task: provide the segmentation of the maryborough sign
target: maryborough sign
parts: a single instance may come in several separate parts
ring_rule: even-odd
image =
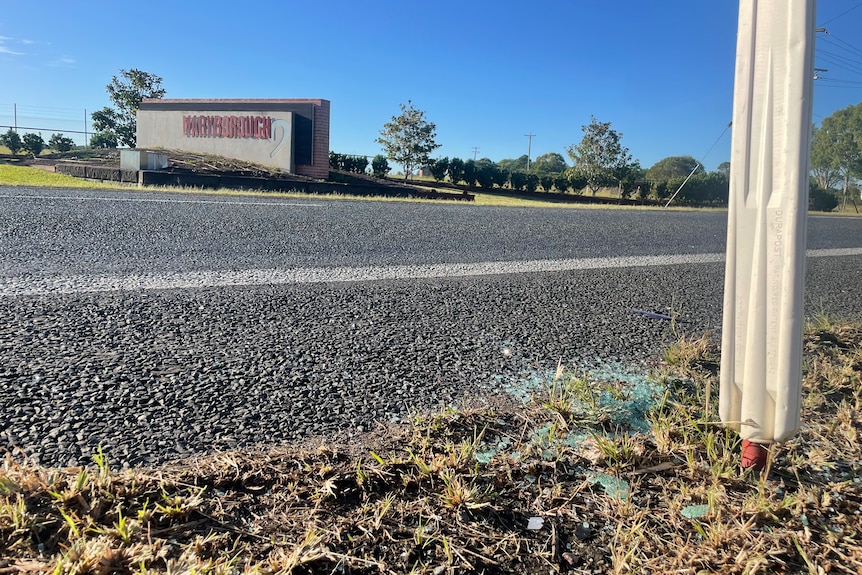
[[[260,116],[238,116],[234,115],[212,116],[196,115],[196,116],[182,116],[183,135],[188,138],[231,138],[252,139],[273,141],[274,145],[269,154],[270,159],[276,157],[285,146],[290,146],[292,132],[291,128],[292,122],[284,119]]]
[[[187,137],[273,139],[273,122],[277,121],[271,117],[253,116],[182,116],[183,134]]]
[[[283,169],[290,172],[325,179],[328,175],[329,135],[329,101],[320,99],[238,100],[183,100],[149,99],[143,101],[138,111],[137,148],[165,148],[208,153],[246,160]]]

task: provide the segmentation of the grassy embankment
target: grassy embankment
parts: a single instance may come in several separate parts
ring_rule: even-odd
[[[130,186],[106,182],[93,182],[65,175],[49,172],[33,167],[12,165],[0,163],[0,185],[102,189],[129,189]],[[519,198],[515,196],[477,193],[475,201],[475,205],[506,206],[556,207],[609,207],[587,204],[572,204],[550,201],[537,200],[530,198]],[[263,192],[228,190],[209,190],[169,187],[147,187],[146,191],[159,192],[201,193],[275,197],[310,197],[306,194],[273,192]],[[438,202],[442,200],[430,200],[378,197],[354,197],[334,194],[335,195],[314,195],[315,199],[357,199],[371,201],[388,201]]]
[[[350,449],[322,442],[317,449],[224,453],[156,469],[114,470],[108,454],[96,453],[92,468],[49,470],[10,455],[0,470],[0,564],[1,572],[102,573],[440,573],[862,573],[862,443],[862,325],[835,325],[823,321],[809,326],[805,338],[803,429],[790,442],[771,448],[769,468],[761,474],[740,470],[738,437],[716,422],[716,349],[709,337],[680,337],[648,381],[559,371],[522,390],[524,398],[489,407],[473,406],[414,417],[408,425],[389,426]]]

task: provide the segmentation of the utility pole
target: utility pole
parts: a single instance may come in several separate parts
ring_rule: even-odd
[[[474,146],[472,149],[473,149],[474,158],[474,161],[476,161],[479,148]]]
[[[531,132],[527,134],[525,134],[525,137],[528,137],[528,151],[527,168],[527,172],[529,172],[530,168],[531,148],[531,144],[532,138],[536,135]]]

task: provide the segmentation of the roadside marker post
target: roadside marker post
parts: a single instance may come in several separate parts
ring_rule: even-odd
[[[740,0],[733,105],[730,186],[720,382],[719,414],[725,425],[737,431],[743,439],[742,467],[758,469],[765,467],[768,444],[785,441],[796,433],[800,424],[802,364],[803,301],[809,162],[812,108],[815,15],[815,0]]]

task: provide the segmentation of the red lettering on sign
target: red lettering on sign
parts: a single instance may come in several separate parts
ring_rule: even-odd
[[[261,116],[207,116],[200,115],[196,116],[182,116],[182,128],[184,136],[189,137],[224,138],[239,138],[262,139],[268,140],[273,138],[272,130],[273,118]]]

